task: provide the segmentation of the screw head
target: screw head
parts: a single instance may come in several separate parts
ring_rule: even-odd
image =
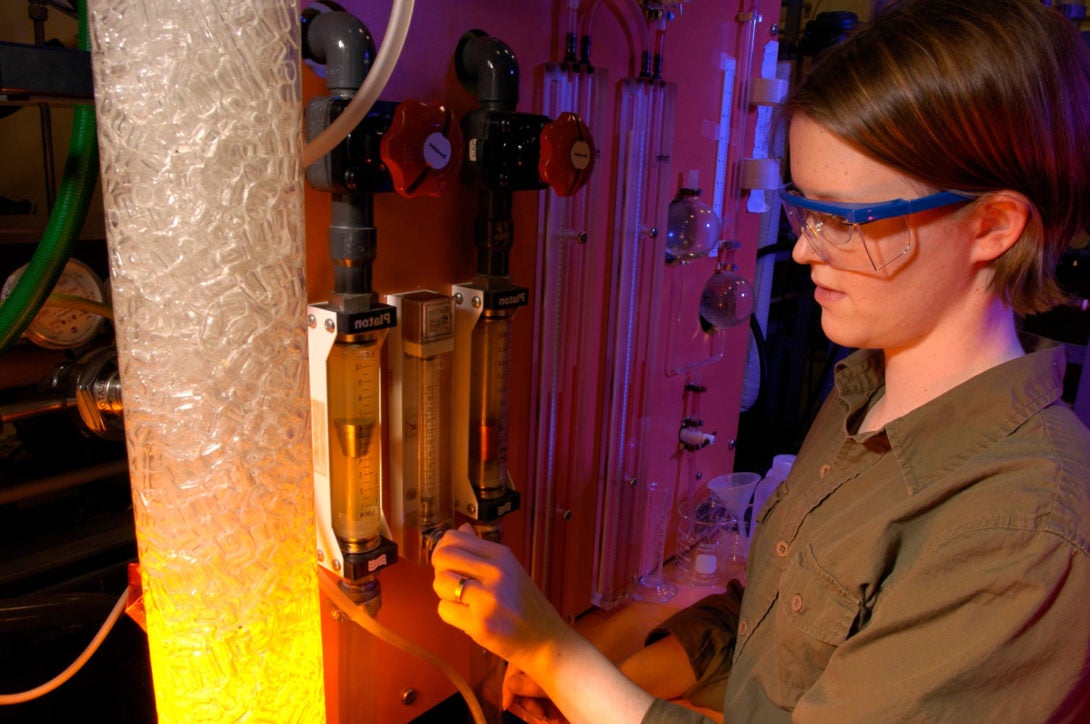
[[[308,327],[312,328],[316,328],[317,322],[315,315],[311,314],[308,314],[307,319]]]
[[[480,308],[482,304],[482,299],[478,296],[474,296],[471,300],[471,305],[475,308]]]

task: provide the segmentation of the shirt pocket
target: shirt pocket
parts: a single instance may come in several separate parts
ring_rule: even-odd
[[[818,564],[811,548],[807,548],[796,553],[782,577],[775,608],[776,644],[776,655],[779,680],[795,697],[813,686],[826,667],[832,654],[847,639],[860,610],[861,601]]]

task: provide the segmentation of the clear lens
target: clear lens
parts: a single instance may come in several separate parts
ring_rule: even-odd
[[[833,267],[848,270],[879,270],[907,253],[911,243],[907,215],[861,224],[853,224],[836,215],[807,209],[785,202],[783,206],[792,229],[797,236],[806,240],[815,254]]]

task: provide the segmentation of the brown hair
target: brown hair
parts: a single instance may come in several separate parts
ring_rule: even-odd
[[[1064,300],[1053,273],[1063,247],[1086,224],[1090,210],[1090,53],[1071,21],[1035,0],[907,0],[889,5],[849,40],[828,51],[787,99],[786,114],[802,112],[859,151],[932,187],[980,193],[1010,190],[1023,194],[1033,207],[1028,227],[1015,245],[995,261],[992,286],[1019,315],[1043,311]]]

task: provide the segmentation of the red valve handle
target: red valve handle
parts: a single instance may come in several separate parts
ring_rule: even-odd
[[[588,128],[578,115],[570,112],[563,112],[553,121],[545,125],[540,134],[540,154],[538,168],[540,176],[559,196],[571,196],[586,184],[593,169],[595,152],[593,140]]]
[[[437,102],[429,103],[410,100],[401,103],[395,108],[392,123],[381,139],[380,154],[392,178],[394,189],[403,196],[412,197],[425,195],[439,196],[458,175],[462,156],[462,138],[459,125],[448,108]]]

